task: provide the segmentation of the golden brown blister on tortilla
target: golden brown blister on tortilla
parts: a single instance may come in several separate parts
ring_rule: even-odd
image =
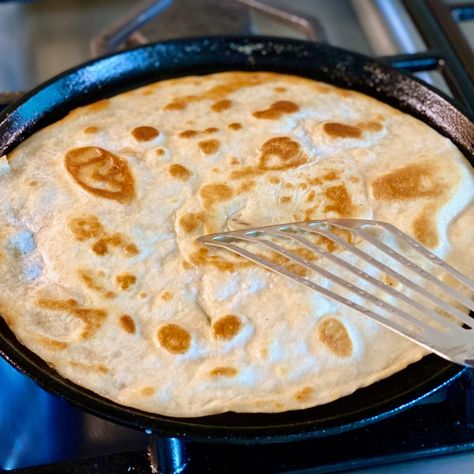
[[[90,193],[96,196],[117,201],[123,203],[129,203],[135,196],[135,186],[133,177],[130,171],[126,160],[116,155],[105,149],[93,146],[88,146],[69,150],[65,156],[65,165],[67,170],[77,184]]]
[[[230,314],[223,317],[216,321],[213,325],[214,336],[218,339],[227,340],[234,338],[238,334],[241,329],[242,324],[240,319],[236,316]]]
[[[213,369],[210,371],[210,375],[216,377],[226,377],[230,378],[234,377],[238,374],[238,370],[236,368],[232,367],[227,367],[223,366],[225,367],[217,367]]]
[[[150,126],[141,126],[134,128],[131,132],[132,136],[138,141],[143,142],[151,141],[160,135],[159,130],[154,127]]]
[[[353,345],[347,329],[338,319],[331,317],[327,317],[318,324],[318,339],[333,353],[339,357],[351,357]]]
[[[173,354],[183,354],[187,352],[191,345],[192,338],[188,331],[181,326],[176,324],[171,323],[165,325],[160,328],[157,335],[160,344],[164,349]]]
[[[223,99],[216,102],[211,106],[211,109],[216,112],[221,112],[230,109],[232,106],[232,101],[227,99]]]
[[[126,332],[130,334],[134,334],[136,331],[136,325],[134,320],[130,315],[126,314],[123,315],[119,317],[119,323],[122,329]]]
[[[122,290],[126,290],[128,289],[136,283],[137,279],[136,275],[128,272],[124,272],[116,276],[116,282],[118,287]]]
[[[283,100],[272,103],[266,110],[257,111],[252,114],[255,118],[270,120],[276,120],[280,119],[283,115],[287,114],[291,114],[300,111],[299,106],[293,102]]]
[[[192,175],[191,171],[184,166],[180,164],[173,164],[169,166],[168,171],[171,176],[177,179],[184,180],[182,181],[187,181],[191,176]]]
[[[220,144],[219,140],[215,139],[211,139],[207,140],[199,141],[198,146],[200,150],[200,151],[206,155],[216,154],[219,150],[220,146]]]
[[[82,339],[88,339],[92,337],[102,325],[107,317],[107,313],[104,309],[94,308],[86,308],[79,305],[76,300],[72,299],[64,300],[59,300],[43,298],[35,302],[40,309],[55,311],[63,311],[81,320],[84,324],[84,328],[81,334]]]

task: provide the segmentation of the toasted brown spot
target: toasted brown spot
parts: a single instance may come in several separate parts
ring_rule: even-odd
[[[129,155],[135,157],[136,157],[140,154],[139,153],[137,150],[137,149],[130,147],[122,147],[119,152],[122,154]]]
[[[79,270],[79,274],[81,278],[88,288],[100,292],[104,290],[103,286],[97,283],[96,282],[94,277],[93,276],[92,272],[85,270]]]
[[[191,337],[187,330],[180,326],[176,324],[168,324],[161,327],[158,332],[158,339],[162,347],[168,351],[174,354],[182,354],[188,351],[191,344]]]
[[[281,196],[279,200],[280,203],[283,204],[287,204],[291,202],[293,198],[290,196]]]
[[[219,131],[219,129],[215,127],[210,127],[203,130],[203,133],[208,134],[210,134],[215,133]]]
[[[389,286],[394,287],[398,286],[399,284],[398,280],[390,275],[388,274],[384,274],[382,278],[383,283]]]
[[[98,132],[99,130],[99,128],[95,126],[88,126],[83,130],[85,134],[94,134]]]
[[[83,322],[84,326],[81,336],[84,339],[88,339],[95,334],[96,331],[100,328],[107,316],[107,313],[103,309],[85,308],[79,306],[76,300],[72,299],[65,300],[41,299],[36,302],[39,308],[56,311],[64,311],[78,318]]]
[[[263,144],[260,158],[259,167],[264,170],[283,170],[298,167],[306,162],[306,157],[302,152],[299,143],[288,137],[276,137],[269,140]]]
[[[53,339],[43,336],[38,336],[36,339],[43,345],[52,350],[65,350],[68,346],[69,344],[63,341],[61,341]]]
[[[137,246],[135,244],[131,243],[124,246],[123,249],[124,253],[128,256],[134,256],[139,254],[139,250]]]
[[[217,320],[213,325],[213,329],[215,337],[219,339],[229,340],[230,339],[237,335],[241,328],[241,322],[239,318],[233,315],[227,315]]]
[[[325,212],[330,212],[332,211],[337,213],[341,216],[350,217],[354,212],[354,206],[351,198],[345,186],[341,184],[342,185],[331,186],[324,190],[324,197],[329,201],[326,205],[324,209]]]
[[[326,133],[332,137],[337,138],[358,138],[362,136],[362,132],[359,128],[352,126],[340,123],[334,122],[324,123],[323,128]]]
[[[212,110],[216,112],[221,112],[225,110],[228,110],[232,105],[232,101],[227,99],[223,99],[214,103],[211,107]]]
[[[126,203],[132,200],[135,195],[135,191],[134,180],[128,166],[127,161],[102,148],[89,146],[89,147],[76,148],[68,151],[65,156],[65,165],[67,170],[75,181],[84,189],[92,194],[103,198],[112,199],[122,203]]]
[[[374,121],[369,121],[358,125],[362,128],[369,131],[376,132],[380,131],[383,129],[383,125],[378,122]]]
[[[106,290],[103,285],[97,282],[93,272],[82,269],[80,269],[78,273],[82,280],[88,288],[101,293],[104,297],[108,299],[112,299],[116,297],[116,295],[114,292]]]
[[[216,255],[210,255],[208,249],[204,247],[200,247],[198,251],[194,252],[190,255],[190,259],[193,264],[197,266],[206,265],[211,265],[218,269],[222,271],[234,271],[238,268],[246,268],[253,264],[252,263],[243,259],[239,262],[234,262],[223,259]]]
[[[161,299],[165,301],[169,301],[173,298],[173,294],[172,293],[168,291],[164,291],[161,295]]]
[[[292,183],[288,182],[287,183],[286,182],[284,186],[285,188],[286,189],[294,189],[294,185]]]
[[[315,190],[311,190],[308,195],[306,199],[306,202],[313,202],[316,196],[316,194]]]
[[[209,154],[213,154],[217,153],[220,147],[220,142],[216,139],[208,139],[210,140],[205,140],[198,142],[198,146],[202,153],[209,155]]]
[[[150,141],[159,136],[160,132],[156,128],[149,126],[141,126],[134,128],[131,132],[132,136],[138,141]]]
[[[34,187],[38,185],[38,181],[36,180],[32,180],[28,182],[28,185],[32,187]]]
[[[226,78],[226,80],[199,95],[194,97],[192,100],[201,100],[212,99],[216,100],[225,98],[228,95],[235,91],[242,89],[242,88],[254,86],[260,84],[265,80],[264,75],[257,73],[232,73],[232,77]],[[185,98],[190,100],[189,96]]]
[[[182,101],[173,101],[165,106],[165,110],[181,110],[185,109],[187,105],[186,102]]]
[[[281,181],[281,179],[279,177],[275,176],[270,176],[268,179],[268,180],[270,183],[275,185],[280,183]]]
[[[105,99],[98,101],[88,106],[87,105],[87,110],[90,111],[96,112],[102,110],[106,108],[110,105],[110,100],[108,99]]]
[[[298,188],[303,190],[307,190],[309,187],[308,183],[299,183]]]
[[[142,298],[142,299],[147,297],[148,295],[148,293],[147,292],[143,292],[143,291],[139,293],[139,297]]]
[[[234,157],[230,160],[230,164],[232,165],[236,165],[240,164],[240,160],[238,158]]]
[[[85,364],[81,362],[71,361],[68,363],[73,367],[77,369],[79,369],[86,372],[98,373],[102,375],[106,375],[109,371],[109,370],[106,366],[99,364]]]
[[[152,387],[143,387],[140,391],[141,395],[146,396],[151,396],[155,394],[156,392],[156,390]]]
[[[82,241],[97,237],[103,232],[103,227],[96,216],[91,215],[87,216],[70,219],[72,220],[69,223],[69,227],[75,236],[77,240]]]
[[[413,223],[413,233],[415,238],[421,243],[427,247],[431,248],[435,248],[439,243],[439,239],[434,218],[435,214],[435,209],[424,209],[420,215],[416,217]]]
[[[276,252],[272,252],[272,254],[267,258],[277,265],[281,266],[291,272],[303,277],[308,276],[309,272],[306,268],[292,261],[286,257]]]
[[[229,129],[235,131],[239,130],[243,128],[241,124],[237,122],[232,122],[234,123],[230,123],[228,126]]]
[[[239,193],[244,192],[248,192],[252,190],[256,187],[256,182],[252,180],[248,180],[250,181],[246,181],[241,184],[238,190]]]
[[[124,253],[128,256],[132,256],[137,255],[139,251],[136,245],[128,241],[123,235],[118,233],[103,237],[96,241],[92,247],[92,250],[98,255],[103,256],[109,254],[109,247],[120,247]]]
[[[306,209],[305,212],[304,220],[307,221],[311,221],[313,216],[314,210],[315,209],[308,208],[310,209]],[[297,214],[293,216],[295,220],[299,220],[300,218]]]
[[[317,260],[317,256],[314,252],[309,249],[305,247],[298,247],[293,250],[294,253],[303,258],[306,260],[311,261]]]
[[[118,275],[117,274],[116,280],[118,287],[123,290],[127,290],[128,288],[136,283],[136,276],[132,274],[128,273],[123,273]]]
[[[323,236],[319,236],[316,243],[318,245],[326,248],[327,251],[332,253],[336,251],[342,250],[342,248],[332,240],[328,238]],[[332,233],[347,241],[349,243],[353,243],[353,236],[351,232],[347,230],[343,229],[336,229],[338,228],[332,230]]]
[[[179,137],[184,138],[192,138],[198,135],[199,133],[198,131],[194,130],[186,130],[180,133],[179,132]]]
[[[203,204],[205,208],[211,207],[214,203],[219,202],[226,201],[232,198],[233,192],[231,188],[225,184],[219,183],[215,184],[211,184],[203,186],[200,191],[200,195],[203,200]]]
[[[237,375],[238,371],[238,370],[232,367],[217,367],[210,371],[210,375],[213,376],[235,377]]]
[[[67,310],[71,308],[75,308],[78,307],[78,302],[74,299],[61,300],[45,299],[41,299],[37,302],[39,307],[46,309],[57,310]]]
[[[295,393],[294,398],[297,401],[302,402],[306,402],[310,400],[314,391],[315,390],[311,387],[304,387],[304,388],[300,390]]]
[[[92,250],[98,255],[103,256],[107,254],[108,253],[108,249],[107,244],[105,239],[100,239],[92,246]]]
[[[274,91],[277,92],[282,93],[287,91],[287,88],[279,86],[278,86],[274,88]]]
[[[239,179],[247,177],[251,177],[260,175],[264,173],[264,171],[260,169],[249,166],[247,166],[239,169],[235,170],[230,173],[230,178],[233,179]]]
[[[376,179],[372,184],[372,188],[375,199],[382,200],[405,200],[418,198],[433,197],[442,195],[443,189],[439,182],[434,178],[432,169],[429,166],[420,164],[412,164],[391,172]]]
[[[282,115],[286,114],[290,114],[299,111],[298,105],[290,101],[278,101],[272,104],[268,109],[254,112],[253,116],[260,119],[268,119],[273,120],[281,118]]]
[[[323,174],[322,178],[327,181],[331,181],[339,179],[339,175],[335,170],[327,172],[324,176]]]
[[[124,331],[130,334],[134,334],[136,331],[136,326],[134,321],[132,317],[126,314],[120,316],[119,321],[120,325]]]
[[[173,164],[169,166],[168,170],[169,174],[175,178],[185,181],[187,181],[190,177],[192,173],[185,167],[179,164]]]
[[[349,357],[352,353],[352,342],[345,326],[338,320],[334,318],[328,317],[319,323],[318,328],[318,336],[320,341],[324,344],[336,355],[340,357]]]
[[[313,186],[317,185],[321,185],[323,182],[321,178],[319,177],[312,177],[307,179],[308,184]]]
[[[163,148],[159,148],[155,150],[156,155],[158,156],[162,156],[166,153],[165,152]]]
[[[234,271],[235,265],[231,262],[226,261],[222,259],[215,255],[208,255],[208,248],[200,248],[197,252],[193,252],[190,256],[191,262],[196,265],[203,265],[210,264],[221,270],[226,271]]]
[[[179,219],[179,224],[185,232],[190,233],[197,229],[200,224],[204,221],[204,213],[189,213],[184,215]]]
[[[186,261],[182,261],[181,266],[182,264],[183,269],[188,270],[192,270],[193,268],[192,264],[190,262]]]

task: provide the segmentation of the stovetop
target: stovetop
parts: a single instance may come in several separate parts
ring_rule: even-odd
[[[53,473],[153,472],[150,466],[150,458],[158,458],[159,472],[220,473],[306,473],[339,472],[359,468],[361,473],[380,472],[389,473],[441,473],[443,464],[448,465],[451,474],[471,472],[474,465],[474,456],[433,458],[427,462],[426,457],[457,453],[474,449],[474,370],[467,369],[456,379],[419,403],[396,415],[361,428],[329,437],[283,444],[245,445],[202,443],[184,443],[184,450],[177,440],[161,439],[151,435],[122,427],[82,412],[59,398],[49,394],[18,373],[4,362],[0,360],[0,378],[5,388],[0,393],[0,421],[2,441],[0,445],[0,465],[5,469],[16,469],[22,474]],[[399,462],[420,458],[424,460],[413,463]],[[458,467],[453,469],[454,459]]]
[[[377,56],[397,67],[412,72],[455,98],[467,109],[474,109],[474,60],[469,62],[469,45],[474,44],[474,21],[474,5],[455,5],[451,11],[439,0],[266,0],[265,6],[289,8],[301,20],[299,26],[277,11],[266,12],[252,7],[253,0],[200,0],[177,0],[160,16],[152,19],[153,8],[167,7],[173,0],[136,2],[129,0],[39,0],[35,2],[0,2],[0,105],[11,100],[11,96],[2,96],[2,92],[25,91],[51,76],[101,53],[146,41],[207,34],[258,33],[318,40],[373,56]],[[263,473],[290,472],[309,473],[344,471],[359,468],[361,473],[383,472],[388,474],[413,473],[474,473],[474,404],[473,372],[466,370],[460,378],[415,406],[390,418],[357,430],[318,440],[265,446],[190,444],[177,456],[177,440],[161,440],[92,416],[47,393],[0,359],[0,467],[7,470],[18,469],[23,472],[151,472],[158,459],[163,472],[250,472]],[[122,32],[135,26],[129,15],[130,10],[146,12],[149,20],[123,42]],[[463,21],[460,30],[448,21],[451,14],[456,21]],[[406,462],[417,457],[424,460]]]

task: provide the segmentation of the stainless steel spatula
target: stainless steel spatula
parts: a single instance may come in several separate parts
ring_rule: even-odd
[[[197,239],[203,244],[228,250],[325,295],[360,312],[387,327],[453,362],[474,367],[474,318],[470,316],[474,310],[474,282],[394,226],[381,221],[352,219],[328,219],[243,229],[203,236]],[[333,251],[337,245],[340,252]]]

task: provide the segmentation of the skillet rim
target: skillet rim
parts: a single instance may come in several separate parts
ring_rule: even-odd
[[[191,68],[200,68],[202,74],[227,70],[274,70],[275,63],[261,67],[255,60],[255,54],[246,55],[242,51],[259,46],[253,53],[262,53],[261,45],[271,48],[277,46],[289,49],[293,54],[302,53],[300,59],[306,62],[295,72],[286,67],[281,72],[304,76],[331,83],[341,87],[342,76],[338,76],[334,83],[329,75],[325,80],[319,76],[335,72],[320,71],[321,66],[308,65],[303,52],[310,50],[315,54],[328,53],[341,56],[346,62],[340,72],[347,72],[347,60],[375,67],[379,73],[397,79],[397,88],[403,82],[407,88],[413,87],[438,102],[447,102],[451,115],[458,119],[452,126],[461,127],[460,117],[469,122],[468,114],[444,94],[418,80],[365,56],[328,45],[273,37],[226,37],[219,36],[165,41],[142,46],[96,59],[79,65],[55,76],[37,87],[0,113],[0,136],[10,130],[12,135],[0,145],[0,155],[8,152],[37,130],[57,121],[60,115],[79,106],[158,80],[189,75],[186,64],[173,64],[163,69],[154,60],[163,48],[184,50],[189,47],[188,56],[192,56],[197,47],[210,49],[206,53],[215,53],[216,49],[212,50],[212,44],[236,55],[241,62],[237,68],[234,64],[226,64],[222,60],[209,64],[192,63]],[[365,417],[360,415],[361,409],[352,415],[346,415],[345,423],[326,422],[326,426],[311,426],[312,422],[265,426],[240,426],[206,425],[201,422],[206,419],[230,417],[226,414],[192,419],[173,418],[150,414],[114,403],[61,377],[41,359],[16,340],[3,318],[0,322],[0,354],[14,367],[26,374],[44,388],[99,416],[121,424],[141,429],[151,429],[154,433],[205,441],[244,442],[284,442],[334,434],[368,424],[407,408],[461,375],[465,369],[431,355],[392,376],[327,405],[288,413],[295,415],[320,409],[325,409],[341,400],[349,403],[359,391],[366,392],[375,386],[391,380],[398,375],[418,369],[435,371],[430,378],[407,393],[365,409]],[[73,90],[69,91],[72,95],[59,96],[59,107],[44,111],[45,120],[32,115],[29,121],[19,113],[35,99],[50,88],[76,76],[85,81],[86,93],[82,90],[78,99]],[[82,75],[90,73],[89,69],[106,64],[118,59],[129,58],[134,56],[151,61],[145,65],[155,73],[145,79],[147,70],[142,71],[134,62],[131,69],[121,70],[118,78],[113,75],[102,84],[95,79],[93,88]],[[420,119],[457,144],[463,137],[452,137],[423,110],[416,109],[416,105],[406,97],[397,106],[393,96],[384,97],[384,91],[364,90],[362,83],[346,87],[366,94]],[[283,414],[231,414],[230,418],[279,417]],[[138,76],[138,82],[124,86],[123,82],[131,71]],[[229,49],[233,45],[242,47],[241,51]],[[91,98],[95,92],[101,97]],[[307,74],[301,74],[303,68]]]

